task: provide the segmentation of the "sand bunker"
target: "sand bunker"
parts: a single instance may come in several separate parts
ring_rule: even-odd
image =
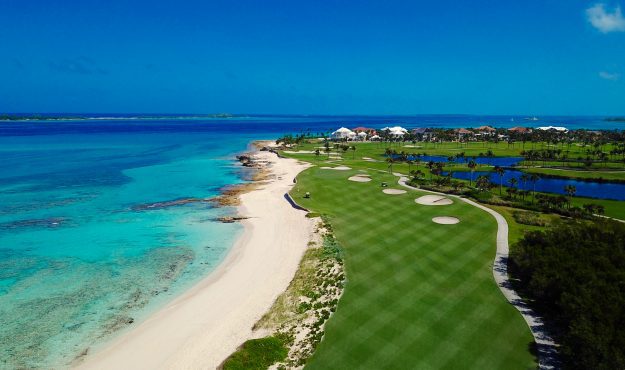
[[[384,189],[382,190],[385,194],[394,195],[405,194],[406,192],[406,190],[396,189]]]
[[[426,195],[419,198],[415,199],[415,202],[422,205],[447,205],[454,204],[452,200],[444,196],[438,195]]]
[[[315,152],[313,151],[305,150],[295,151],[289,150],[285,150],[284,153],[293,154],[312,154]]]
[[[371,181],[371,178],[368,176],[370,175],[356,175],[348,178],[348,180],[356,182],[367,182]]]
[[[432,221],[438,224],[443,224],[447,225],[456,224],[460,222],[460,220],[459,219],[455,217],[445,216],[438,216],[440,217],[436,217],[432,218]]]
[[[325,166],[327,167],[320,167],[321,169],[334,170],[344,171],[347,170],[351,170],[351,168],[346,166],[329,167]]]

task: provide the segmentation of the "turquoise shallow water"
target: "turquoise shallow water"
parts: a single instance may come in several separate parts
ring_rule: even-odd
[[[40,135],[2,138],[0,151],[4,158],[0,180],[0,368],[64,367],[78,354],[122,328],[127,327],[207,274],[221,261],[241,230],[241,225],[215,222],[214,218],[235,212],[228,208],[214,208],[205,202],[167,207],[148,207],[156,203],[194,197],[203,198],[215,196],[222,186],[243,181],[241,170],[232,159],[234,153],[245,150],[251,136],[208,133],[143,133]]]

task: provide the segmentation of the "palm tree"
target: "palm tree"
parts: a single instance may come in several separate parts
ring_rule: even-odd
[[[408,169],[409,169],[408,173],[411,173],[411,165],[413,164],[413,160],[409,158],[412,158],[410,157],[406,157],[406,162],[408,165]]]
[[[516,190],[516,186],[518,182],[518,180],[517,179],[513,177],[514,178],[509,179],[508,182],[510,185],[510,193],[511,195],[515,195],[517,188]]]
[[[523,173],[522,175],[521,173],[520,179],[523,185],[523,188],[525,191],[526,183],[529,179],[529,175],[525,173]]]
[[[353,145],[349,148],[352,150],[353,158],[351,159],[355,159],[355,155],[356,147],[357,146]]]
[[[498,166],[495,166],[494,169],[495,172],[499,175],[500,179],[500,196],[502,193],[503,181],[503,177],[505,173],[505,171],[502,167]]]
[[[315,155],[318,161],[320,154],[320,150],[318,149],[315,150]]]
[[[426,164],[426,167],[430,170],[430,174],[432,174],[432,172],[431,172],[435,165],[436,164],[432,161],[428,161]],[[432,180],[432,176],[430,176],[430,180]]]
[[[412,172],[413,178],[417,180],[422,179],[425,174],[420,170],[416,170]]]
[[[530,174],[529,180],[533,183],[532,201],[532,205],[533,204],[536,197],[536,182],[540,180],[540,176],[537,174],[534,173]]]
[[[417,169],[422,160],[421,159],[418,155],[414,154],[413,155],[415,165],[416,163]],[[625,164],[625,159],[624,162]]]
[[[470,170],[470,186],[471,186],[473,178],[473,176],[475,169],[477,165],[477,164],[474,160],[470,160],[467,165]]]
[[[331,151],[330,147],[329,142],[326,141],[324,145],[324,150],[327,154],[328,156],[327,158],[329,159]]]
[[[487,190],[490,186],[490,179],[488,176],[484,175],[479,175],[476,181],[476,186],[478,190],[482,191]]]
[[[568,197],[568,207],[570,210],[571,206],[572,198],[575,194],[576,192],[576,187],[573,185],[566,185],[564,188],[564,190]]]
[[[389,167],[391,175],[393,173],[392,168],[393,164],[395,161],[393,157],[391,156],[390,156],[386,158],[386,162],[389,163],[389,164],[388,168]]]

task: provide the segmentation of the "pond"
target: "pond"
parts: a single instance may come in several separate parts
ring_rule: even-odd
[[[521,157],[475,157],[474,161],[479,164],[492,165],[492,166],[509,167],[516,165],[524,159]],[[448,162],[448,157],[442,156],[416,156],[418,157],[409,156],[408,158],[413,160],[417,159],[417,158],[421,160],[421,163],[426,163],[430,161],[437,162]],[[460,163],[466,163],[474,157],[466,157],[458,159],[453,162]]]
[[[590,181],[583,181],[572,179],[567,179],[543,177],[536,182],[536,191],[561,194],[565,194],[564,187],[568,185],[572,185],[576,187],[576,191],[575,196],[603,199],[621,200],[625,200],[625,184],[619,183],[614,183]],[[506,170],[503,176],[503,183],[505,187],[509,185],[508,180],[515,177],[518,181],[517,188],[525,190],[533,190],[533,185],[529,180],[525,185],[519,180],[523,172],[516,170]],[[499,175],[493,172],[479,171],[473,172],[473,180],[477,179],[479,175],[485,175],[490,176],[491,181],[497,185],[501,184]],[[465,180],[469,180],[471,176],[471,172],[454,172],[452,177]]]

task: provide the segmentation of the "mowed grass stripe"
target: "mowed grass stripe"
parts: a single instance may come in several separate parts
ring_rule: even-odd
[[[533,339],[522,318],[500,293],[492,277],[492,262],[495,252],[496,222],[485,212],[457,200],[449,206],[425,206],[416,204],[413,200],[424,193],[409,190],[406,194],[392,196],[382,193],[380,185],[382,181],[394,184],[398,178],[387,174],[370,171],[373,181],[364,184],[347,181],[348,177],[358,173],[357,168],[351,171],[334,171],[311,168],[300,175],[292,196],[304,207],[329,216],[338,240],[344,249],[347,278],[346,288],[336,311],[326,326],[326,335],[307,366],[312,369],[449,368],[481,368],[529,369],[537,366],[527,347]],[[455,225],[437,225],[430,220],[437,216],[456,216],[462,221]],[[307,190],[312,194],[310,200],[301,197]]]

